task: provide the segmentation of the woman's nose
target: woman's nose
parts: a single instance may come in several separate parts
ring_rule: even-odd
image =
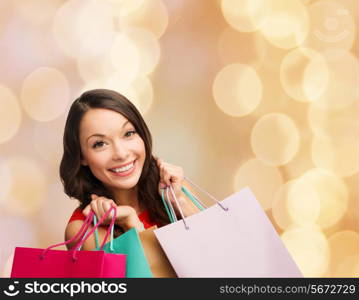
[[[113,149],[113,159],[116,160],[124,160],[128,157],[129,153],[128,149],[125,144],[121,143],[115,143]]]

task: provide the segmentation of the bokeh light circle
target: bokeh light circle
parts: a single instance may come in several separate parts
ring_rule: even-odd
[[[266,163],[276,166],[285,164],[292,160],[299,148],[300,144],[300,136],[297,128],[294,122],[287,115],[278,113],[272,113],[263,116],[257,121],[252,130],[251,137],[251,146],[257,157]]]
[[[359,254],[355,255],[354,255],[346,257],[341,263],[334,271],[335,277],[354,277],[358,278],[359,276]]]
[[[280,188],[276,195],[272,208],[272,213],[275,221],[278,226],[285,230],[294,225],[299,226],[314,226],[318,219],[320,212],[320,200],[313,186],[298,178],[299,179],[292,180],[288,182]]]
[[[283,179],[281,174],[277,168],[272,166],[267,165],[257,159],[251,159],[244,163],[238,170],[235,175],[234,182],[234,190],[239,190],[247,186],[251,188],[262,207],[266,210],[270,209],[274,200],[275,195],[283,183]]]
[[[78,44],[80,43],[80,38],[77,33],[76,26],[77,28],[77,21],[80,13],[84,6],[84,1],[78,0],[70,0],[65,2],[57,11],[53,23],[53,33],[56,41],[61,50],[66,54],[71,57],[80,57],[82,53],[82,46]]]
[[[169,20],[168,12],[166,7],[162,0],[152,0],[150,1],[144,1],[143,5],[140,5],[130,13],[126,13],[126,15],[121,15],[121,11],[117,18],[117,20],[120,28],[123,30],[127,27],[141,27],[146,29],[153,33],[159,39],[165,32],[167,28]]]
[[[18,100],[15,95],[11,90],[4,86],[0,86],[0,96],[1,100],[0,113],[1,116],[0,121],[0,144],[9,141],[18,131],[21,124],[22,116],[21,109]]]
[[[137,47],[133,41],[129,37],[124,34],[118,34],[115,39],[111,51],[111,61],[113,65],[116,70],[118,76],[125,78],[129,78],[126,80],[130,81],[136,77],[139,71],[141,59],[140,53]]]
[[[121,16],[119,17],[124,17],[130,14],[135,12],[140,9],[141,9],[142,4],[143,6],[146,0],[105,0],[108,2],[112,5],[112,8],[116,15]]]
[[[316,191],[314,187],[306,181],[299,178],[294,180],[292,185],[290,187],[287,199],[287,207],[288,213],[293,221],[294,224],[302,226],[312,226],[316,224],[318,220],[320,213],[321,204],[319,196]]]
[[[320,168],[326,169],[337,174],[340,177],[347,177],[353,175],[359,171],[359,140],[355,139],[342,138],[338,139],[334,138],[331,139],[323,137],[314,137],[312,143],[312,159],[315,165]]]
[[[309,17],[305,6],[298,0],[293,0],[289,1],[285,0],[269,0],[270,6],[270,10],[265,20],[261,25],[261,30],[265,38],[271,43],[277,47],[285,49],[289,49],[301,45],[305,40],[308,34],[309,28]]]
[[[272,208],[272,214],[275,222],[280,228],[284,230],[288,228],[293,224],[293,220],[289,214],[288,211],[288,201],[287,201],[289,194],[291,186],[293,183],[293,181],[289,181],[282,185],[276,193],[273,201]]]
[[[327,63],[329,74],[329,81],[326,88],[319,98],[312,103],[320,108],[329,110],[330,109],[334,110],[346,108],[359,100],[359,61],[357,57],[350,52],[342,50],[335,50],[331,51],[327,51],[324,55]]]
[[[254,69],[247,65],[239,64],[232,64],[223,68],[216,76],[213,85],[213,96],[218,107],[224,112],[229,115],[238,117],[246,115],[250,113],[258,106],[261,101],[262,95],[262,84],[260,78]]]
[[[359,106],[357,103],[353,103],[353,105],[347,107],[339,110],[327,110],[321,109],[316,106],[312,104],[309,107],[307,115],[308,120],[311,130],[315,136],[320,137],[331,139],[342,139],[359,140]]]
[[[341,267],[341,265],[345,260],[347,258],[355,255],[359,256],[359,233],[355,231],[349,230],[341,231],[332,234],[328,239],[331,251],[331,273],[330,275],[335,277],[340,276],[356,276],[350,273],[350,268],[346,268],[347,272],[348,271],[345,275]],[[355,274],[359,276],[359,273]]]
[[[148,112],[152,105],[154,95],[152,83],[148,77],[139,77],[137,78],[129,84],[122,84],[121,79],[115,76],[109,79],[106,84],[107,88],[114,90],[122,94],[130,100],[142,114],[146,114]]]
[[[320,277],[324,275],[328,269],[329,263],[330,251],[328,242],[324,234],[320,230],[315,227],[294,227],[284,232],[281,236],[282,240],[295,261],[305,277]]]
[[[137,49],[140,59],[138,70],[138,74],[141,74],[141,76],[146,76],[154,70],[158,63],[161,55],[159,42],[152,32],[142,28],[130,27],[132,28],[126,28],[124,31],[127,37],[131,39]]]
[[[222,12],[226,21],[227,21],[230,26],[239,31],[247,32],[251,32],[257,30],[264,21],[267,16],[269,8],[268,1],[266,0],[244,0],[240,1],[234,0],[222,0],[221,5]]]
[[[329,73],[326,61],[321,54],[308,48],[297,48],[290,52],[283,58],[280,69],[280,80],[283,87],[287,94],[297,101],[306,102],[310,102],[319,98],[324,92],[328,84],[329,78]]]
[[[36,70],[26,77],[23,83],[21,94],[21,102],[24,109],[29,116],[35,120],[44,122],[53,120],[60,116],[64,111],[68,104],[70,99],[70,87],[65,75],[56,69],[52,68],[43,67]]]
[[[62,51],[70,57],[77,58],[88,56],[95,56],[106,52],[111,45],[113,41],[115,30],[112,7],[107,1],[97,0],[81,1],[83,0],[71,0],[65,2],[56,13],[53,24],[53,32],[55,39]]]
[[[342,180],[335,174],[320,168],[316,168],[309,170],[300,177],[304,182],[303,184],[311,185],[320,200],[320,212],[317,223],[321,228],[328,228],[334,225],[342,218],[346,211],[348,206],[348,191],[345,182]]]
[[[5,161],[11,173],[11,187],[7,197],[1,198],[0,206],[4,208],[4,210],[16,215],[23,216],[30,216],[37,212],[40,208],[44,200],[47,191],[45,174],[43,172],[36,162],[26,157],[18,156],[9,158]]]
[[[78,41],[78,49],[76,57],[87,56],[92,56],[104,53],[111,47],[115,33],[115,28],[113,18],[112,6],[104,0],[91,0],[84,3],[86,3],[79,12],[72,34],[76,34]]]
[[[86,57],[77,59],[76,62],[77,71],[84,82],[89,82],[97,80],[100,78],[104,78],[109,77],[116,73],[116,70],[111,61],[109,53],[105,54],[107,55],[103,55],[91,57]],[[124,76],[123,80],[131,80],[125,78],[128,78]]]

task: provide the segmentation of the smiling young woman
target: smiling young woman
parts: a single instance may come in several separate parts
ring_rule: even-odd
[[[193,204],[185,199],[181,191],[184,177],[182,168],[155,158],[152,154],[152,139],[148,128],[141,115],[133,104],[126,98],[115,91],[101,89],[84,92],[71,106],[65,126],[63,142],[64,146],[64,151],[60,167],[60,175],[65,192],[68,196],[79,200],[80,204],[71,217],[65,231],[65,240],[73,237],[81,227],[86,217],[92,209],[100,219],[112,204],[117,207],[117,214],[115,236],[134,227],[139,230],[156,225],[160,227],[170,222],[166,213],[160,196],[161,188],[171,184],[185,216],[198,212]],[[83,250],[89,250],[95,248],[95,240],[90,238],[83,245]],[[100,238],[105,236],[107,228],[100,226],[99,231]],[[104,223],[110,224],[110,217]]]

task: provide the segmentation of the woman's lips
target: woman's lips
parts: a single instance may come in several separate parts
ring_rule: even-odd
[[[109,170],[110,173],[115,176],[120,177],[125,177],[131,175],[134,171],[136,167],[136,163],[137,161],[136,159],[133,163],[133,164],[132,168],[126,171],[122,172],[116,172]]]

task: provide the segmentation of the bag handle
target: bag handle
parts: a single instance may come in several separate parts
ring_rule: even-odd
[[[111,231],[114,226],[115,221],[117,216],[117,211],[115,206],[110,206],[112,207],[108,210],[106,212],[98,222],[86,235],[82,240],[78,242],[78,244],[73,248],[76,249],[83,245],[90,235],[94,233],[94,232],[104,221],[110,214],[113,210],[113,214],[112,219],[106,234],[102,242],[101,246],[99,250],[103,250],[103,248]],[[91,218],[92,219],[94,215],[94,213],[93,212]]]
[[[110,251],[113,252],[114,252],[113,244],[114,236],[114,224],[111,228],[110,239]],[[96,228],[95,233],[95,239],[96,249],[100,248],[99,241],[98,228]],[[94,214],[93,219],[94,226],[96,226],[97,222],[96,214],[95,216]]]
[[[228,211],[228,207],[226,207],[217,199],[212,195],[196,184],[191,180],[187,177],[184,177],[184,179],[194,187],[205,194],[217,203],[223,210]],[[194,197],[193,194],[192,196]],[[192,200],[191,197],[190,199]],[[198,200],[197,197],[196,199]]]
[[[165,207],[166,211],[171,223],[174,223],[174,219],[173,215],[174,213],[171,209],[170,211],[169,204],[168,206],[166,199],[165,201],[164,193],[165,189],[162,189],[161,196],[162,201]],[[167,198],[168,200],[168,197]]]
[[[192,201],[192,203],[196,205],[199,210],[203,211],[206,207],[199,199],[189,192],[189,190],[185,187],[183,185],[181,189],[187,197]]]
[[[45,249],[40,255],[40,259],[44,259],[45,255],[50,249],[64,245],[66,245],[76,240],[81,236],[84,236],[71,250],[73,253],[72,257],[74,261],[77,259],[76,256],[77,249],[83,245],[88,238],[103,222],[109,215],[113,210],[113,215],[110,226],[104,239],[101,245],[100,250],[102,250],[104,245],[107,240],[108,236],[110,233],[110,228],[114,225],[116,218],[116,207],[112,206],[103,216],[95,226],[87,234],[86,232],[91,224],[94,214],[93,210],[89,213],[77,234],[69,240],[58,244],[52,245]]]
[[[76,240],[84,234],[90,226],[92,217],[91,212],[90,213],[86,218],[83,223],[80,229],[75,236],[74,236],[70,239],[64,242],[52,245],[45,249],[40,256],[40,259],[43,259],[47,251],[53,248],[69,244]]]
[[[173,223],[178,220],[177,219],[177,218],[170,200],[169,199],[168,189],[162,189],[161,196],[162,201],[166,210],[167,214],[169,217],[171,223]],[[204,205],[193,195],[192,195],[183,185],[181,189],[185,194],[197,207],[201,211],[205,209]],[[166,195],[167,197],[164,196],[164,192],[166,191]]]
[[[171,193],[174,200],[182,218],[182,220],[187,231],[189,228],[185,220],[185,218],[182,210],[180,206],[176,196],[175,195],[172,185],[171,185],[168,187],[170,188],[166,188],[168,192],[168,190],[169,189]],[[168,200],[170,203],[171,201],[169,199],[169,197]],[[168,194],[167,192],[167,197],[168,195]]]
[[[165,189],[166,194],[166,198],[165,198],[170,210],[171,214],[172,214],[173,222],[174,222],[178,221],[177,216],[175,212],[174,208],[171,201],[170,200],[169,191],[168,187],[167,189]]]
[[[175,195],[172,185],[169,186],[164,189],[163,189],[161,194],[163,203],[165,207],[171,223],[173,223],[178,220],[176,219],[178,218],[172,217],[176,215],[169,199],[169,196],[168,191],[170,191],[175,202],[181,215],[183,223],[188,231],[189,227],[186,222],[185,219],[183,212]],[[192,195],[183,185],[181,189],[185,194],[191,201],[194,204],[202,211],[205,209],[205,205],[197,198],[193,195]],[[229,211],[228,207],[226,207],[219,201],[213,196],[197,185],[187,178],[185,178],[189,183],[207,195],[212,199],[216,201],[216,203],[225,211]],[[166,198],[165,200],[164,194],[164,190],[166,190]]]
[[[171,223],[178,221],[172,205],[170,200],[169,199],[169,195],[168,193],[170,189],[176,204],[179,210],[183,221],[185,225],[186,229],[189,229],[184,219],[184,216],[182,211],[179,205],[179,203],[174,193],[172,186],[170,184],[170,186],[165,188],[165,189],[162,189],[161,197],[167,213],[169,217]],[[166,197],[164,197],[164,190],[166,191]]]

